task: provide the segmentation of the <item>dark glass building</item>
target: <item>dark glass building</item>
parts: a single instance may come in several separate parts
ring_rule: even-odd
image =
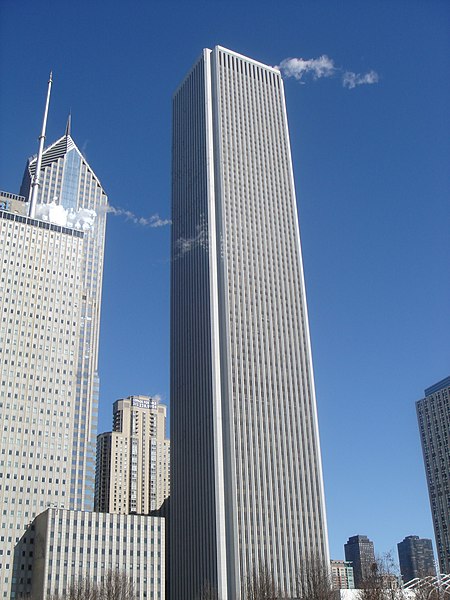
[[[425,390],[425,397],[416,403],[417,414],[430,501],[438,559],[441,573],[450,574],[450,489],[449,484],[450,462],[449,437],[450,431],[450,376]]]
[[[351,536],[344,546],[345,556],[345,560],[352,563],[354,575],[355,588],[361,589],[364,581],[369,577],[372,567],[375,562],[374,545],[372,541],[364,535]]]
[[[429,576],[435,576],[436,573],[432,543],[431,539],[422,539],[417,536],[408,536],[401,542],[397,544],[400,567],[403,582],[406,583],[416,578],[423,578]]]

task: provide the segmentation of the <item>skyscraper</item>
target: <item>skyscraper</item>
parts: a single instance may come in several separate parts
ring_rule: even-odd
[[[449,441],[450,433],[450,377],[447,378],[426,389],[424,398],[416,402],[416,407],[427,482],[439,564],[441,573],[450,574],[450,489],[449,485],[450,459]]]
[[[416,578],[424,578],[430,576],[436,576],[436,570],[434,561],[434,557],[431,539],[422,539],[417,536],[408,536],[401,542],[397,544],[400,568],[403,582],[406,583]]]
[[[28,160],[20,195],[4,193],[0,221],[0,308],[1,312],[0,377],[1,388],[0,409],[0,504],[3,512],[0,527],[0,598],[9,597],[14,543],[21,537],[24,529],[35,516],[50,506],[88,509],[93,501],[94,456],[97,416],[98,384],[97,363],[104,239],[107,199],[99,181],[73,141],[68,126],[64,135],[42,153],[34,216],[29,216],[27,201],[36,168],[37,157]]]
[[[171,592],[173,600],[193,599],[205,585],[214,587],[222,600],[240,600],[248,578],[268,568],[285,597],[294,596],[299,563],[311,554],[329,564],[321,462],[305,290],[287,120],[282,79],[278,70],[218,46],[204,52],[174,94],[173,113],[172,283],[171,300],[171,441],[172,445],[171,516]]]
[[[170,442],[166,437],[166,406],[160,403],[157,399],[146,396],[132,396],[115,401],[113,411],[113,431],[100,434],[97,439],[97,457],[95,499],[95,510],[102,512],[147,514],[160,508],[165,499],[169,496],[170,484]]]
[[[375,562],[374,544],[367,536],[362,535],[351,536],[344,546],[345,560],[351,563],[353,570],[355,587],[359,589],[363,586],[363,582],[369,578],[373,566]]]

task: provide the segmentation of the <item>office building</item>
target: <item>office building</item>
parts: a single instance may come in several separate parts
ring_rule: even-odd
[[[0,191],[0,210],[24,216],[28,215],[28,204],[23,196],[7,192]]]
[[[351,563],[341,560],[331,560],[331,572],[333,588],[336,590],[345,589],[355,589],[353,570]]]
[[[148,514],[152,511],[159,509],[170,492],[170,442],[166,437],[166,406],[160,403],[158,399],[145,396],[131,396],[115,401],[113,409],[113,431],[100,434],[97,440],[97,460],[95,494],[95,510],[103,512]]]
[[[408,536],[401,542],[397,544],[400,568],[403,582],[406,583],[416,578],[423,578],[431,576],[436,576],[436,571],[432,543],[431,539],[422,539],[417,536]]]
[[[110,593],[108,597],[165,600],[165,523],[163,518],[134,515],[121,515],[49,508],[34,519],[18,543],[16,550],[17,557],[14,588],[16,597],[31,597],[35,600],[45,600],[53,595],[66,593],[71,585],[76,585],[84,580],[93,585],[105,586],[111,574],[120,576],[121,583],[130,582],[134,592],[133,596]]]
[[[94,461],[97,415],[98,387],[97,364],[105,224],[107,199],[98,179],[74,143],[68,126],[64,135],[41,154],[34,217],[29,216],[29,193],[36,168],[36,157],[28,161],[20,194],[2,193],[0,215],[0,428],[0,504],[2,512],[0,527],[0,598],[9,598],[14,545],[33,518],[48,507],[85,508],[92,507],[94,482]]]
[[[173,600],[195,598],[205,586],[212,586],[222,600],[241,599],[249,576],[269,568],[284,598],[294,596],[297,567],[310,554],[329,564],[320,449],[305,290],[283,82],[278,70],[220,47],[205,50],[174,94],[173,111],[172,289],[171,294],[171,593]]]
[[[370,577],[375,560],[374,545],[367,536],[362,535],[351,536],[344,546],[345,558],[346,561],[351,563],[353,568],[354,582],[356,588],[360,589],[364,586],[364,581]]]
[[[425,397],[416,403],[417,416],[421,441],[434,530],[437,554],[441,573],[450,574],[450,489],[449,485],[450,459],[449,441],[450,435],[450,376],[443,380],[425,390]]]

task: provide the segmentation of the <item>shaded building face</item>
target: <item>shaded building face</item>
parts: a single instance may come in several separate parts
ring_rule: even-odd
[[[431,539],[421,539],[417,536],[409,536],[397,545],[401,575],[404,583],[406,583],[416,578],[422,578],[430,576],[436,576],[436,571],[432,543]]]
[[[450,573],[450,489],[449,484],[450,462],[450,451],[449,447],[450,429],[450,376],[429,388],[425,390],[425,397],[416,403],[416,408],[422,447],[425,470],[434,529],[437,553],[441,573]]]
[[[352,564],[353,568],[355,588],[359,589],[363,587],[363,583],[370,577],[375,560],[374,546],[367,536],[361,535],[350,537],[344,547],[345,555],[345,559]]]

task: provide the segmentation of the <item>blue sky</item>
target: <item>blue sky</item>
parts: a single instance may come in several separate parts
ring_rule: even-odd
[[[53,68],[54,80],[47,139],[50,143],[63,134],[68,111],[72,111],[72,135],[101,180],[113,205],[141,217],[170,217],[171,95],[203,48],[220,44],[268,64],[278,65],[286,58],[316,59],[325,55],[335,65],[327,77],[314,78],[314,70],[304,72],[301,80],[286,77],[285,86],[298,199],[319,412],[331,554],[333,558],[343,557],[343,545],[350,534],[368,534],[379,553],[391,549],[407,535],[433,536],[414,405],[425,388],[450,374],[448,336],[449,276],[449,209],[450,3],[437,1],[247,2],[41,2],[2,0],[0,7],[0,189],[18,192],[26,157],[36,152],[49,70]],[[107,229],[100,356],[101,398],[99,431],[110,429],[112,402],[132,393],[157,394],[169,401],[169,228],[138,225],[131,219],[110,215]],[[346,72],[363,75],[374,70],[379,81],[345,88],[341,79]]]

